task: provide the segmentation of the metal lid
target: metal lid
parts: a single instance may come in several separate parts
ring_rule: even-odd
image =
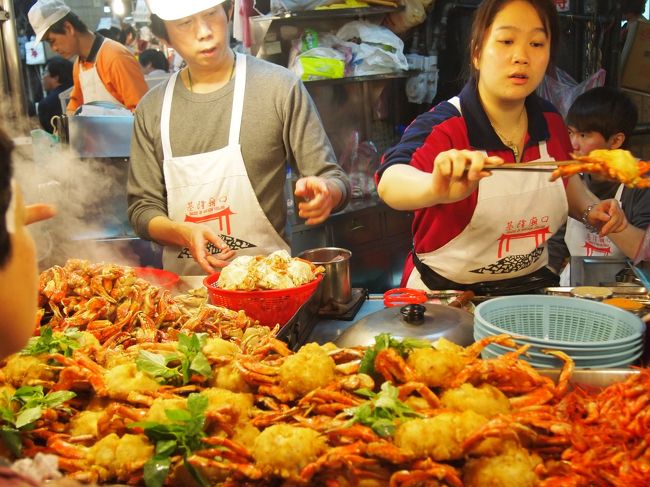
[[[469,312],[453,307],[437,304],[424,303],[423,305],[408,305],[403,307],[394,307],[383,309],[368,315],[350,326],[342,335],[335,340],[335,344],[341,347],[364,346],[371,346],[375,344],[374,337],[382,333],[388,333],[397,338],[416,338],[425,339],[432,342],[442,337],[462,346],[467,346],[474,342],[473,335],[473,317]],[[420,322],[420,311],[424,311]],[[419,306],[425,310],[414,308],[415,306]]]

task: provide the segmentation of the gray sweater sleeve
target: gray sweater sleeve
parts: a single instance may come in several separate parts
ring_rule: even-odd
[[[333,180],[342,190],[344,197],[336,212],[346,206],[350,197],[350,187],[348,177],[337,163],[331,144],[325,132],[313,101],[302,83],[293,73],[282,67],[248,56],[247,61],[247,77],[240,140],[241,149],[248,175],[260,205],[278,233],[283,236],[286,220],[286,204],[284,189],[287,162],[301,176],[315,175]],[[149,222],[154,216],[167,215],[166,195],[162,161],[163,157],[160,133],[160,116],[165,82],[147,93],[136,108],[129,177],[127,186],[129,219],[137,234],[144,238],[150,239],[147,229]],[[227,146],[234,86],[234,80],[216,92],[208,94],[190,93],[180,81],[175,84],[170,125],[170,134],[173,156],[183,156],[213,151]]]

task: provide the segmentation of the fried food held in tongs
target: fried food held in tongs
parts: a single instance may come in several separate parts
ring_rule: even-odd
[[[551,180],[571,176],[578,173],[591,173],[620,182],[629,187],[644,188],[650,187],[650,178],[644,177],[645,174],[650,171],[650,162],[637,160],[629,151],[621,149],[608,150],[604,149],[590,151],[589,155],[583,156],[573,156],[577,163],[559,166],[551,175]]]

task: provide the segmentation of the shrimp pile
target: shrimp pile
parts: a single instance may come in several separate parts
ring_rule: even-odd
[[[442,338],[433,343],[411,339],[397,340],[386,334],[379,335],[374,346],[345,348],[308,343],[295,352],[274,336],[277,330],[251,326],[226,336],[210,333],[210,327],[184,327],[180,317],[172,332],[163,326],[156,340],[132,330],[128,341],[101,341],[92,326],[60,326],[69,315],[64,314],[52,325],[44,325],[23,351],[0,362],[0,418],[2,454],[14,458],[35,456],[39,452],[58,455],[60,469],[70,478],[89,483],[125,483],[133,485],[314,486],[532,486],[599,485],[630,486],[650,485],[650,406],[650,370],[632,372],[628,380],[597,392],[570,386],[574,363],[563,352],[549,352],[564,362],[557,380],[544,376],[521,358],[529,346],[518,347],[509,335],[491,336],[464,348]],[[481,351],[492,342],[508,347],[513,351],[494,359],[481,359]],[[108,296],[117,286],[102,286]],[[167,314],[174,301],[160,308]],[[89,278],[97,290],[101,280]],[[167,323],[154,312],[151,319]],[[44,292],[56,294],[52,285]]]
[[[39,307],[36,323],[37,330],[43,323],[47,323],[56,331],[64,331],[70,327],[91,332],[105,347],[129,346],[142,341],[157,342],[175,338],[181,332],[203,332],[222,337],[241,337],[245,329],[258,324],[242,311],[235,311],[206,304],[207,296],[186,296],[173,297],[170,291],[137,277],[133,268],[114,264],[94,263],[85,260],[69,259],[64,266],[54,266],[41,273],[39,281]]]

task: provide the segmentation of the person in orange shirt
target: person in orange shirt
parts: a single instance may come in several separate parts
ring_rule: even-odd
[[[58,55],[68,58],[78,55],[73,70],[73,78],[74,84],[67,110],[68,114],[73,114],[81,105],[96,101],[108,101],[122,105],[130,110],[134,110],[141,97],[149,90],[136,58],[127,48],[120,43],[91,32],[79,18],[62,0],[38,0],[29,11],[28,16],[36,35],[36,43],[44,39]]]

